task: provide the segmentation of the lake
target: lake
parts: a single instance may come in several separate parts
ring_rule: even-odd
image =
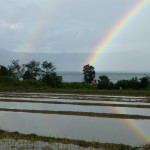
[[[141,78],[145,76],[150,76],[150,73],[127,73],[111,72],[96,72],[96,76],[95,79],[97,80],[100,78],[98,77],[104,75],[108,76],[111,82],[115,83],[119,80],[125,80],[123,79],[127,80],[131,79],[133,77]],[[82,72],[58,72],[58,75],[62,76],[64,82],[81,82],[83,81],[83,77],[84,77]]]

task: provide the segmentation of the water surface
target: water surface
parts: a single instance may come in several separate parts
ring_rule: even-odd
[[[60,111],[70,111],[87,112],[104,113],[126,114],[143,115],[150,116],[150,109],[140,108],[121,107],[105,106],[87,106],[77,105],[55,104],[51,104],[33,103],[25,103],[11,102],[13,103],[7,102],[0,102],[0,108],[20,109],[38,110],[43,110]]]
[[[18,131],[24,133],[36,133],[40,135],[43,135],[57,137],[64,137],[77,139],[94,140],[101,142],[105,142],[120,143],[134,145],[142,145],[148,142],[149,139],[144,137],[142,133],[144,132],[148,134],[150,137],[150,120],[136,120],[122,119],[100,118],[91,117],[69,116],[52,115],[42,114],[23,113],[9,112],[0,112],[0,127],[11,131]],[[134,122],[135,126],[134,124],[129,122]]]

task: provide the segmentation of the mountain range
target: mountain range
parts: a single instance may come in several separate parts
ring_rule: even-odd
[[[81,66],[82,68],[83,63],[88,57],[92,53],[54,53],[34,53],[14,52],[3,49],[0,49],[0,64],[3,65],[7,66],[11,64],[11,60],[14,60],[19,59],[20,63],[23,64],[23,63],[27,63],[33,59],[37,61],[42,62],[46,60],[49,62],[53,62],[58,72],[59,71],[80,71]],[[95,65],[96,71],[118,72],[150,72],[150,64],[149,66],[150,58],[150,52],[135,52],[131,51],[133,52],[114,52],[106,53],[102,55],[97,59],[96,66]]]

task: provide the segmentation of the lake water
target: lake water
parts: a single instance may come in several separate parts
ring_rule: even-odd
[[[150,76],[150,73],[121,73],[115,72],[117,73],[113,72],[112,73],[110,72],[97,72],[96,75],[95,79],[98,80],[99,78],[99,76],[103,75],[107,75],[109,77],[110,81],[114,82],[115,83],[119,80],[124,80],[124,79],[128,80],[132,78],[133,77],[141,78],[142,77],[146,76]],[[58,72],[58,75],[62,76],[64,82],[81,82],[83,81],[83,77],[84,77],[82,72]]]

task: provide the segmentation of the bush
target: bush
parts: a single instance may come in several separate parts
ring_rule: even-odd
[[[0,76],[8,76],[9,74],[8,69],[4,66],[0,65]]]
[[[62,84],[62,88],[71,89],[96,89],[96,86],[88,84],[84,82],[63,82]]]
[[[0,76],[0,83],[13,83],[19,81],[17,79],[6,76]]]
[[[140,83],[136,77],[134,78],[133,78],[129,80],[119,80],[115,85],[118,90],[120,88],[125,89],[139,89],[140,87]]]
[[[97,86],[98,89],[114,89],[114,85],[111,81],[110,83],[110,80],[107,76],[103,75],[104,76],[99,76],[99,78]]]
[[[36,87],[37,88],[42,87],[46,87],[46,84],[39,80],[31,79],[26,79],[28,80],[20,81],[20,83],[21,81],[25,88],[26,87]]]
[[[43,82],[47,85],[51,87],[61,87],[62,85],[62,77],[61,76],[57,76],[56,73],[52,73],[50,74],[46,74],[42,79]]]
[[[150,86],[150,79],[147,75],[146,77],[144,77],[140,79],[140,87],[142,88],[146,88]]]

